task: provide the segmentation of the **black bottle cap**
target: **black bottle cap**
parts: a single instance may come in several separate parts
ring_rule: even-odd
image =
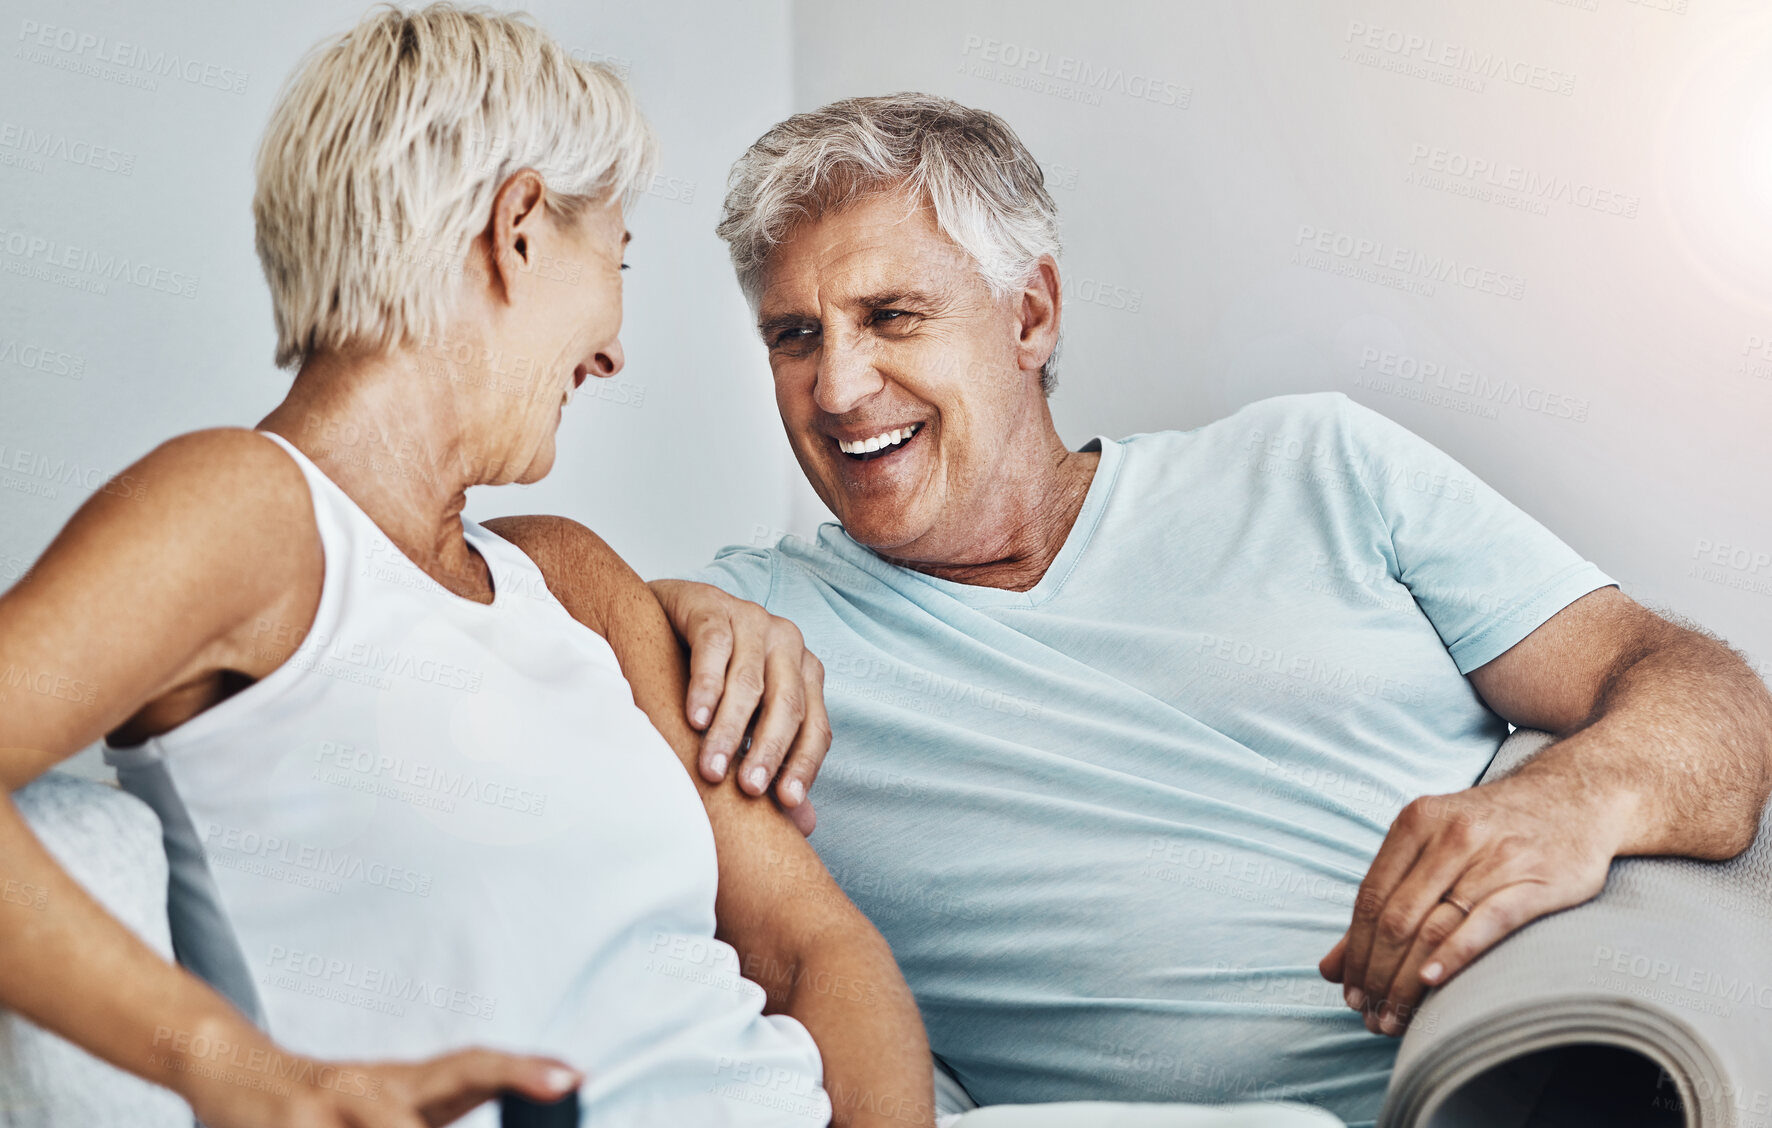
[[[580,1128],[580,1104],[577,1090],[573,1090],[561,1099],[549,1104],[538,1103],[515,1092],[506,1092],[501,1095],[501,1128]]]

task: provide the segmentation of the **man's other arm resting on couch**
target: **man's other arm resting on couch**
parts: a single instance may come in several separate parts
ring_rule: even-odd
[[[1772,699],[1760,678],[1724,643],[1652,613],[1610,586],[1576,600],[1504,653],[1468,674],[1486,704],[1516,726],[1546,730],[1560,738],[1512,775],[1456,794],[1418,798],[1399,814],[1361,885],[1349,930],[1319,965],[1375,1033],[1400,1034],[1424,990],[1450,978],[1503,938],[1539,916],[1580,903],[1601,891],[1613,857],[1673,854],[1720,861],[1750,845],[1772,782]]]

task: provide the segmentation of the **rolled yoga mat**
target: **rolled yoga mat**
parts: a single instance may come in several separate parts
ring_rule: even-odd
[[[1534,921],[1498,945],[1425,1000],[1400,1048],[1378,1128],[1772,1128],[1772,814],[1768,810],[1752,847],[1730,861],[1717,863],[1671,858],[1631,858],[1614,861],[1604,890],[1594,900]],[[1519,730],[1505,742],[1483,779],[1505,776],[1551,741],[1545,733]]]

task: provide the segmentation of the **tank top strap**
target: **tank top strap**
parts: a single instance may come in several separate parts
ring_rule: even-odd
[[[286,451],[298,466],[307,482],[322,543],[329,560],[342,548],[348,545],[354,547],[364,532],[361,525],[375,526],[342,489],[303,452],[286,438],[272,432],[260,430],[256,432],[271,440]],[[331,567],[325,579],[332,581]]]
[[[342,590],[356,586],[349,580],[378,578],[412,595],[437,597],[446,606],[476,602],[449,591],[411,560],[346,491],[298,448],[280,435],[260,431],[290,453],[309,483],[323,546],[328,558],[327,583]],[[515,546],[473,522],[462,519],[464,536],[485,560],[493,575],[494,608],[504,605],[503,587],[532,592],[539,587],[544,598],[548,596],[538,568]],[[336,578],[331,564],[335,560],[346,567]]]
[[[494,605],[506,609],[558,609],[560,614],[567,614],[547,586],[543,572],[530,556],[515,544],[476,522],[463,518],[464,535],[470,545],[478,551],[492,572],[495,589]]]

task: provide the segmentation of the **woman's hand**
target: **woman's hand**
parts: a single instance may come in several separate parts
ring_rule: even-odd
[[[807,794],[829,749],[831,732],[823,696],[823,664],[805,648],[803,637],[793,623],[711,585],[679,580],[658,580],[650,584],[678,636],[690,649],[690,676],[685,713],[692,727],[704,733],[698,768],[708,782],[719,782],[739,757],[747,730],[751,736],[737,775],[740,789],[754,796],[766,794],[773,779],[776,797],[804,834],[810,834],[815,820]]]
[[[555,1060],[474,1048],[415,1063],[333,1063],[262,1049],[235,1049],[224,1043],[185,1045],[178,1071],[187,1081],[179,1087],[201,1122],[211,1128],[440,1128],[508,1089],[540,1102],[555,1102],[582,1083],[582,1074]]]

